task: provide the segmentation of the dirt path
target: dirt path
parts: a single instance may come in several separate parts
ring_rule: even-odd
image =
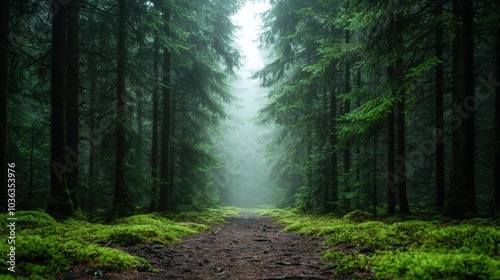
[[[173,246],[143,245],[127,248],[130,253],[145,258],[158,269],[159,273],[137,272],[130,272],[126,274],[115,274],[106,276],[133,279],[274,279],[332,279],[330,270],[323,270],[324,264],[319,258],[322,251],[320,239],[303,236],[292,233],[282,233],[283,226],[274,224],[272,218],[246,213],[230,219],[226,225],[215,226],[212,231],[184,238],[181,244]]]

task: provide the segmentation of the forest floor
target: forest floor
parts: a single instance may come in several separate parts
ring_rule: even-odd
[[[121,248],[132,255],[144,258],[159,271],[155,273],[130,270],[121,273],[113,272],[105,272],[102,278],[113,279],[334,279],[332,275],[333,266],[329,266],[325,261],[320,260],[320,256],[327,248],[321,246],[323,239],[290,232],[282,232],[284,225],[275,224],[272,217],[267,217],[251,213],[242,213],[237,216],[229,219],[227,224],[211,226],[213,230],[182,238],[182,242],[176,245],[167,246],[150,244],[143,244]],[[67,278],[78,279],[82,276],[89,279],[96,279],[82,270]]]

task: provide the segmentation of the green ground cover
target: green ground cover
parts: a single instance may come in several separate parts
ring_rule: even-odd
[[[353,212],[343,217],[323,216],[303,214],[294,209],[284,209],[280,210],[260,210],[259,214],[276,216],[277,222],[288,224],[284,231],[292,231],[307,235],[318,236],[325,238],[324,245],[329,247],[322,257],[336,265],[334,274],[351,276],[371,274],[378,278],[388,279],[500,279],[500,227],[497,220],[489,219],[475,219],[463,221],[455,221],[438,219],[418,220],[419,216],[402,217],[374,220],[370,218],[370,214],[359,211]]]
[[[225,207],[226,208],[209,209],[199,212],[186,212],[179,214],[168,214],[156,213],[137,215],[117,220],[110,224],[90,223],[85,221],[70,219],[59,223],[43,211],[16,211],[16,259],[15,274],[7,275],[0,275],[1,279],[9,279],[13,276],[34,279],[48,279],[66,271],[73,265],[80,264],[111,268],[119,271],[139,266],[154,272],[153,267],[145,260],[118,249],[122,246],[128,246],[143,243],[149,243],[167,245],[179,242],[181,237],[210,229],[208,224],[224,223],[224,219],[238,214],[239,210],[235,208]],[[6,242],[0,242],[0,269],[3,274],[8,272],[7,255],[11,246]],[[9,233],[8,227],[1,227],[0,232],[0,239],[6,241]],[[2,213],[0,220],[6,221],[7,215]]]

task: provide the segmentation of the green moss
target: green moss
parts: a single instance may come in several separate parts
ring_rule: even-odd
[[[334,270],[336,275],[354,275],[358,273],[371,273],[383,279],[500,279],[500,229],[492,219],[476,219],[459,222],[447,222],[446,219],[425,221],[417,220],[418,216],[406,217],[394,217],[380,221],[366,221],[367,215],[360,212],[352,212],[341,219],[333,216],[322,216],[302,214],[293,209],[271,210],[267,209],[261,213],[275,216],[278,222],[289,224],[284,230],[318,236],[324,236],[325,240],[324,245],[333,247],[324,254],[323,258],[334,261],[338,267]],[[361,247],[368,247],[376,253],[369,255],[360,254]]]
[[[232,217],[237,215],[245,209],[233,207],[221,207],[215,208],[207,209],[201,212],[188,211],[173,215],[166,216],[170,218],[179,221],[185,221],[197,223],[210,224],[220,224],[225,223],[226,218]]]
[[[359,222],[368,220],[371,216],[371,214],[360,210],[355,210],[345,215],[342,219],[343,220],[349,222]]]
[[[337,250],[329,250],[323,255],[323,259],[330,260],[334,260],[336,264],[336,267],[334,271],[334,275],[343,275],[361,273],[370,271],[370,263],[371,257],[356,253],[351,253],[345,254],[341,251]]]
[[[42,211],[17,211],[15,214],[15,218],[17,218],[16,223],[16,231],[27,229],[31,229],[43,227],[49,227],[57,225],[57,223],[51,216],[46,213]],[[1,227],[0,234],[4,234],[7,233],[8,228],[4,227]],[[4,221],[9,217],[8,214],[1,214],[0,219]]]
[[[500,279],[500,260],[492,258],[488,256],[480,254],[432,253],[416,251],[402,253],[400,252],[385,252],[378,254],[372,260],[372,271],[378,277],[383,278],[406,279]]]
[[[143,243],[172,244],[180,241],[180,237],[211,229],[207,225],[195,223],[193,221],[207,221],[211,223],[224,222],[223,218],[239,213],[236,208],[219,208],[217,209],[209,209],[200,213],[198,219],[195,212],[186,213],[186,216],[191,217],[191,222],[180,222],[182,215],[173,218],[157,213],[133,216],[117,220],[112,224],[107,225],[86,222],[82,219],[68,219],[62,222],[56,222],[53,218],[42,211],[17,211],[16,216],[16,269],[17,275],[27,275],[32,279],[46,279],[68,270],[72,266],[78,264],[107,267],[117,270],[123,270],[132,268],[138,265],[146,266],[150,271],[154,271],[153,267],[143,259],[119,250],[119,246],[128,246]],[[0,257],[0,268],[6,271],[7,267],[7,255],[3,253]],[[8,252],[10,245],[5,242],[1,242],[0,247],[1,252]],[[5,239],[7,234],[6,230],[2,229],[0,238]],[[102,247],[98,244],[105,244],[110,247]],[[0,218],[7,219],[5,213]]]

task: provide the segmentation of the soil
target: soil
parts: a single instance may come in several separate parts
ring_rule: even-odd
[[[192,236],[185,237],[179,245],[167,246],[145,244],[122,248],[131,254],[145,258],[157,269],[157,273],[146,272],[144,268],[139,268],[120,273],[97,268],[75,268],[71,275],[66,275],[65,279],[95,279],[96,276],[107,279],[238,279],[335,279],[332,275],[333,267],[319,259],[325,248],[321,246],[322,239],[291,233],[282,232],[284,225],[274,224],[272,218],[249,213],[245,213],[230,219],[227,224],[212,226],[212,230]]]

